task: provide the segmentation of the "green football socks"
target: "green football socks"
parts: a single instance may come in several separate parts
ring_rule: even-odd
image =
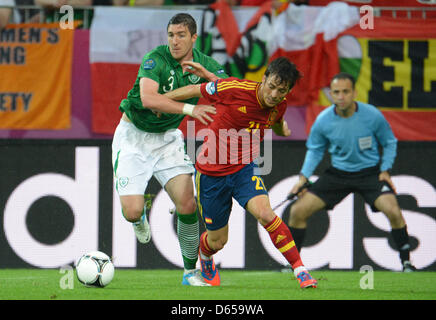
[[[190,214],[181,214],[176,211],[178,217],[177,226],[177,233],[183,259],[184,265],[185,270],[191,270],[196,268],[196,263],[198,259],[199,237],[199,223],[198,219],[197,212]]]

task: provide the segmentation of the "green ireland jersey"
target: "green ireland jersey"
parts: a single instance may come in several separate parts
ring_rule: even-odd
[[[185,115],[164,113],[159,117],[149,109],[143,107],[140,95],[140,78],[145,77],[149,78],[157,82],[159,85],[158,93],[162,94],[189,85],[202,83],[207,81],[187,72],[184,73],[180,64],[172,56],[167,45],[161,45],[152,50],[144,56],[138,72],[137,78],[133,87],[128,93],[127,98],[122,100],[119,109],[126,114],[135,126],[141,130],[148,132],[157,133],[164,132],[170,129],[177,128]],[[221,78],[228,78],[222,66],[213,59],[194,48],[193,51],[193,61],[199,63],[212,73]],[[183,102],[193,104],[197,104],[199,98],[192,98]]]

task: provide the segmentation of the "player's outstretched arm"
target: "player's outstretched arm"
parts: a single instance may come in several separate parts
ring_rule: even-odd
[[[165,93],[165,96],[173,100],[179,101],[183,100],[187,100],[191,98],[198,97],[198,98],[202,97],[201,91],[200,89],[200,85],[187,85],[189,86],[182,87],[169,92]]]
[[[201,78],[205,79],[210,82],[215,81],[219,79],[220,78],[213,73],[209,71],[203,66],[200,64],[196,62],[190,61],[185,61],[181,63],[181,64],[184,70],[192,74],[194,74]]]
[[[198,119],[201,122],[206,125],[213,120],[207,114],[215,114],[216,110],[213,106],[205,105],[200,105],[196,106],[189,104],[175,101],[164,95],[158,93],[158,83],[151,79],[143,77],[140,81],[140,91],[141,101],[145,109],[146,107],[157,113],[167,113],[186,114]]]
[[[200,85],[191,85],[182,87],[169,92],[164,95],[173,100],[186,100],[195,97],[202,97],[201,91],[200,89]],[[215,107],[208,105],[197,105],[192,110],[191,116],[197,119],[201,122],[206,125],[214,120],[207,114],[215,114],[216,112]]]
[[[149,78],[144,77],[140,79],[140,95],[141,101],[143,106],[157,112],[174,113],[183,113],[183,103],[178,102],[174,101],[167,97],[163,95],[158,93],[159,84],[155,81]]]

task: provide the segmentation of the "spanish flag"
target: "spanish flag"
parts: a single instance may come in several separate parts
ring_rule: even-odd
[[[212,224],[213,222],[213,220],[211,218],[207,217],[205,217],[205,222],[208,224]]]

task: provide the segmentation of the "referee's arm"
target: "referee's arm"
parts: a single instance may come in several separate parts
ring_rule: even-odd
[[[383,153],[381,158],[381,162],[380,171],[386,171],[390,170],[393,166],[394,161],[397,153],[397,140],[395,137],[389,124],[383,116],[382,114],[379,120],[379,124],[375,133],[378,140],[383,149]]]
[[[313,125],[310,133],[306,143],[307,150],[303,164],[300,174],[309,179],[323,158],[326,149],[328,144],[326,137],[322,134],[319,123],[316,120]]]

